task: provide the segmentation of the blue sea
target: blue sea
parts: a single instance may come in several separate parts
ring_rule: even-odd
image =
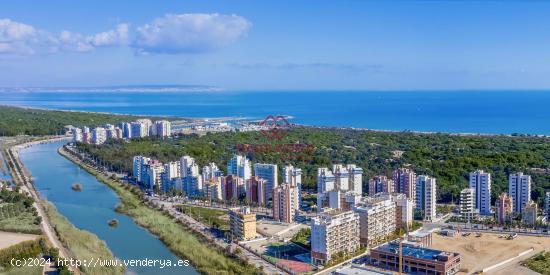
[[[229,117],[241,117],[251,119],[261,119],[270,114],[290,115],[293,122],[307,125],[351,127],[383,130],[470,133],[510,134],[514,133],[550,135],[550,92],[536,91],[366,91],[265,91],[257,92],[247,91],[185,92],[179,93],[165,92],[12,92],[0,92],[0,104],[55,109],[91,111],[147,115],[165,115],[200,118]]]

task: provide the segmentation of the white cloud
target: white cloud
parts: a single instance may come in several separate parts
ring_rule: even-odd
[[[7,19],[0,19],[0,54],[11,55],[29,55],[41,52],[57,52],[61,51],[88,52],[93,50],[98,47],[103,47],[124,45],[128,43],[128,24],[119,24],[116,29],[91,35],[84,35],[67,31],[63,31],[58,35],[54,35],[48,32],[37,29],[33,26]]]
[[[246,35],[252,24],[244,18],[236,15],[222,15],[215,13],[213,14],[169,14],[163,17],[154,19],[152,22],[137,28],[137,36],[133,46],[137,49],[138,53],[163,53],[206,52],[215,50],[236,42],[240,38]]]

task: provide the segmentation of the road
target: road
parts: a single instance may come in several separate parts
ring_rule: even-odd
[[[38,216],[40,216],[42,220],[40,225],[42,231],[46,236],[52,245],[59,250],[59,256],[66,259],[72,258],[71,255],[59,240],[42,204],[40,203],[40,198],[35,189],[29,172],[24,167],[21,161],[20,161],[18,152],[20,148],[26,147],[30,144],[20,144],[22,145],[17,145],[8,149],[8,153],[6,157],[6,162],[12,164],[15,169],[11,169],[11,175],[13,180],[17,183],[21,185],[21,190],[28,193],[34,199],[33,207],[37,210]],[[80,270],[73,267],[69,267],[69,270],[76,274],[80,274]],[[49,140],[57,140],[57,138]]]

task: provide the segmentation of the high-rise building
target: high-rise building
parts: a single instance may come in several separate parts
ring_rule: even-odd
[[[359,216],[355,213],[351,211],[342,212],[342,211],[335,210],[323,213],[311,219],[311,254],[312,264],[319,265],[323,265],[330,261],[338,253],[350,254],[355,253],[359,248]]]
[[[512,217],[513,209],[513,198],[507,194],[506,193],[502,193],[497,199],[495,203],[496,209],[496,218],[498,223],[500,224],[504,224],[507,222],[511,221]]]
[[[531,200],[531,175],[525,175],[521,173],[513,174],[509,175],[509,194],[513,200],[513,209],[514,213],[520,213],[523,211],[523,207]]]
[[[162,180],[162,175],[164,172],[164,165],[156,160],[152,160],[149,164],[147,171],[147,175],[148,179],[147,184],[147,188],[153,190],[156,186],[160,191]]]
[[[318,193],[323,193],[334,190],[335,188],[335,177],[332,172],[327,168],[318,168],[317,179],[317,185]]]
[[[148,165],[151,160],[151,159],[146,157],[140,156],[134,156],[133,161],[133,170],[132,174],[134,178],[135,178],[137,182],[144,182],[143,175],[147,173],[144,165]]]
[[[335,180],[335,187],[339,190],[344,192],[349,190],[349,173],[346,166],[345,166],[341,164],[336,164],[334,165],[333,166],[333,172],[332,170]]]
[[[223,192],[222,183],[223,181],[221,176],[219,177],[213,177],[206,181],[203,181],[203,191],[204,195],[209,197],[210,199],[219,201],[223,200]]]
[[[416,182],[416,210],[421,212],[423,219],[429,221],[433,221],[436,217],[436,179],[425,175],[418,175]]]
[[[131,123],[123,122],[120,125],[121,130],[122,128],[122,137],[127,139],[131,139],[132,137],[132,127]]]
[[[237,177],[239,177],[246,181],[247,180],[252,176],[251,169],[251,165],[250,160],[249,160],[244,156],[238,155],[234,155],[228,163],[227,165],[227,169],[228,175],[233,175]]]
[[[359,167],[358,167],[354,164],[350,164],[346,166],[349,174],[349,191],[353,191],[355,193],[359,195],[362,195],[362,183],[363,183],[362,179],[363,169]]]
[[[171,125],[170,121],[164,120],[158,120],[160,121],[155,121],[154,125],[155,131],[156,136],[161,137],[169,137],[171,134]]]
[[[205,182],[215,177],[220,177],[224,174],[222,172],[214,162],[212,162],[202,168],[202,172],[201,177],[202,175],[203,182]]]
[[[222,189],[224,198],[224,200],[229,200],[236,199],[240,198],[244,191],[244,196],[246,195],[245,184],[243,179],[233,175],[229,175],[225,177],[223,177],[222,185]]]
[[[161,188],[164,192],[168,192],[169,191],[174,187],[176,178],[181,178],[181,166],[179,161],[172,161],[174,162],[169,162],[164,164],[164,171],[162,177],[161,184]]]
[[[545,204],[544,202],[546,216],[547,218],[547,223],[550,224],[550,192],[546,192],[545,197]]]
[[[385,176],[375,176],[369,180],[369,195],[371,196],[377,193],[383,192],[387,193],[391,193],[395,192],[395,188],[394,190],[395,185],[393,180],[389,179]]]
[[[395,192],[404,194],[413,201],[415,201],[416,189],[415,191],[416,183],[416,175],[414,171],[408,168],[399,168],[393,172],[393,179],[395,186]]]
[[[296,191],[297,193],[297,188],[293,185],[285,183],[273,189],[273,217],[274,219],[282,222],[289,223],[293,222],[296,211],[299,209],[298,205]]]
[[[259,205],[264,205],[266,204],[265,197],[265,191],[267,183],[266,180],[256,176],[254,176],[250,178],[252,179],[247,180],[246,183],[246,191],[247,195],[246,196],[249,202],[251,202],[255,203]]]
[[[529,201],[524,207],[522,213],[522,222],[529,225],[533,226],[536,224],[538,216],[538,204],[533,201]]]
[[[482,170],[476,170],[478,171],[471,172],[469,178],[469,188],[475,189],[475,206],[479,211],[480,215],[488,216],[491,215],[491,174],[487,173]]]
[[[91,142],[94,144],[98,145],[102,144],[106,141],[107,137],[105,128],[101,127],[97,127],[92,130],[92,138]]]
[[[76,128],[75,127],[72,131],[73,137],[73,142],[82,142],[82,129]]]
[[[276,164],[269,164],[255,163],[254,166],[254,175],[265,180],[266,181],[265,192],[265,199],[267,203],[272,198],[273,191],[278,185],[278,168]]]
[[[138,138],[147,137],[149,133],[149,130],[147,125],[136,121],[137,122],[131,122],[130,126],[131,128],[130,137],[133,138]]]
[[[183,180],[184,188],[187,195],[192,196],[198,196],[202,194],[202,180],[201,176],[199,172],[199,166],[196,164],[195,159],[189,156],[184,156],[180,159],[180,163],[181,167],[180,170],[181,176]]]
[[[232,237],[238,240],[248,240],[252,239],[256,237],[256,214],[252,213],[249,207],[244,207],[240,208],[235,208],[231,210],[229,215],[230,221],[229,220],[230,228],[230,232]]]
[[[394,232],[396,228],[396,203],[392,202],[390,198],[369,198],[363,203],[355,207],[354,210],[359,216],[360,238],[360,244],[364,247],[372,247]]]
[[[469,222],[476,220],[479,213],[475,206],[475,190],[471,188],[466,188],[461,191],[460,196],[460,207],[459,205],[460,213],[461,217],[465,220]]]
[[[302,175],[302,171],[300,168],[296,168],[291,165],[288,165],[282,168],[282,183],[289,183],[297,187],[298,204],[300,207],[301,203],[301,193]]]

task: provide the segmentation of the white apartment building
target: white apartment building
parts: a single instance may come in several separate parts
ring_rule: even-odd
[[[266,181],[265,194],[265,199],[267,203],[272,198],[273,194],[273,190],[278,186],[278,168],[276,164],[271,164],[256,163],[254,166],[254,175],[265,180]],[[245,181],[249,179],[248,177]]]
[[[145,168],[146,164],[147,166],[151,160],[151,159],[146,157],[140,156],[134,156],[133,161],[133,169],[132,174],[134,178],[136,178],[137,183],[138,182],[142,182],[144,181],[144,177],[142,176],[147,173]]]
[[[524,175],[522,172],[514,174],[509,175],[509,194],[512,198],[513,206],[513,213],[522,213],[524,207],[531,199],[531,175]]]
[[[469,188],[475,189],[475,205],[481,215],[487,216],[491,215],[491,174],[487,173],[482,170],[478,170],[470,173],[469,182]]]
[[[122,137],[127,139],[131,139],[132,137],[132,127],[131,123],[123,122],[120,125],[121,130],[122,128]]]
[[[238,155],[234,155],[228,163],[227,165],[227,169],[228,175],[233,175],[237,177],[239,177],[246,181],[247,180],[252,176],[251,169],[251,162],[244,156]]]
[[[209,197],[210,199],[215,200],[221,200],[223,199],[222,188],[222,177],[213,177],[204,182],[203,180],[203,190],[204,195]]]
[[[170,121],[164,120],[158,120],[160,121],[155,121],[154,126],[153,126],[155,129],[154,133],[159,137],[169,137],[171,134],[171,125]]]
[[[373,196],[377,193],[391,193],[395,192],[395,185],[394,181],[385,176],[375,176],[369,180],[368,186],[369,196]]]
[[[296,186],[292,185],[288,183],[284,183],[274,189],[273,190],[273,216],[274,220],[276,220],[287,223],[290,223],[294,221],[295,213],[299,208],[296,194],[297,190]]]
[[[436,179],[425,175],[418,175],[416,182],[416,209],[422,213],[423,219],[429,221],[433,221],[436,217]]]
[[[341,164],[334,164],[333,167],[332,171],[335,179],[335,187],[339,190],[344,191],[348,191],[349,189],[349,173],[346,166],[345,166]]]
[[[223,173],[222,172],[214,162],[212,162],[202,168],[202,174],[201,174],[203,182],[205,182],[215,177],[221,177]]]
[[[460,204],[459,208],[461,217],[467,221],[469,222],[475,220],[479,214],[478,211],[475,206],[475,190],[471,188],[464,188],[460,193]]]
[[[311,219],[311,254],[312,264],[317,265],[323,265],[330,261],[334,255],[340,252],[348,254],[355,253],[359,248],[359,216],[355,213],[351,211],[342,212],[340,211],[333,211],[320,214],[320,215]]]
[[[84,141],[82,139],[82,129],[78,128],[73,128],[75,129],[72,129],[73,138],[73,142],[80,142]]]
[[[195,159],[189,156],[183,156],[180,161],[181,168],[180,169],[185,191],[187,195],[192,196],[196,196],[201,194],[202,190],[202,180],[201,176],[199,172],[199,166],[196,164]]]
[[[368,198],[362,203],[355,207],[354,210],[359,216],[360,238],[360,244],[364,247],[371,247],[382,242],[385,238],[394,232],[396,228],[396,203],[389,198],[378,197],[376,198]]]
[[[162,180],[162,175],[164,172],[164,166],[163,164],[159,162],[154,161],[149,164],[147,171],[148,180],[147,185],[148,189],[154,189],[155,185],[160,191]]]
[[[362,179],[363,169],[359,167],[358,167],[354,164],[350,164],[346,166],[349,174],[349,191],[352,191],[357,194],[362,195]]]
[[[92,138],[91,142],[94,144],[99,145],[104,143],[107,139],[106,131],[105,128],[101,127],[97,127],[92,130]]]
[[[335,188],[335,177],[332,172],[327,168],[318,168],[317,179],[317,190],[319,194],[334,190]]]
[[[393,172],[392,178],[394,182],[395,186],[395,192],[404,194],[413,201],[415,201],[416,190],[416,175],[414,171],[408,168],[399,168]]]
[[[133,138],[138,138],[147,137],[149,134],[149,129],[147,125],[136,121],[137,122],[131,122],[130,126],[131,128],[130,137]]]
[[[282,172],[281,179],[282,177],[282,183],[289,183],[297,187],[297,197],[298,205],[301,205],[302,200],[301,199],[301,194],[302,174],[303,174],[301,169],[300,168],[296,168],[291,165],[286,165],[288,166],[283,167]]]

